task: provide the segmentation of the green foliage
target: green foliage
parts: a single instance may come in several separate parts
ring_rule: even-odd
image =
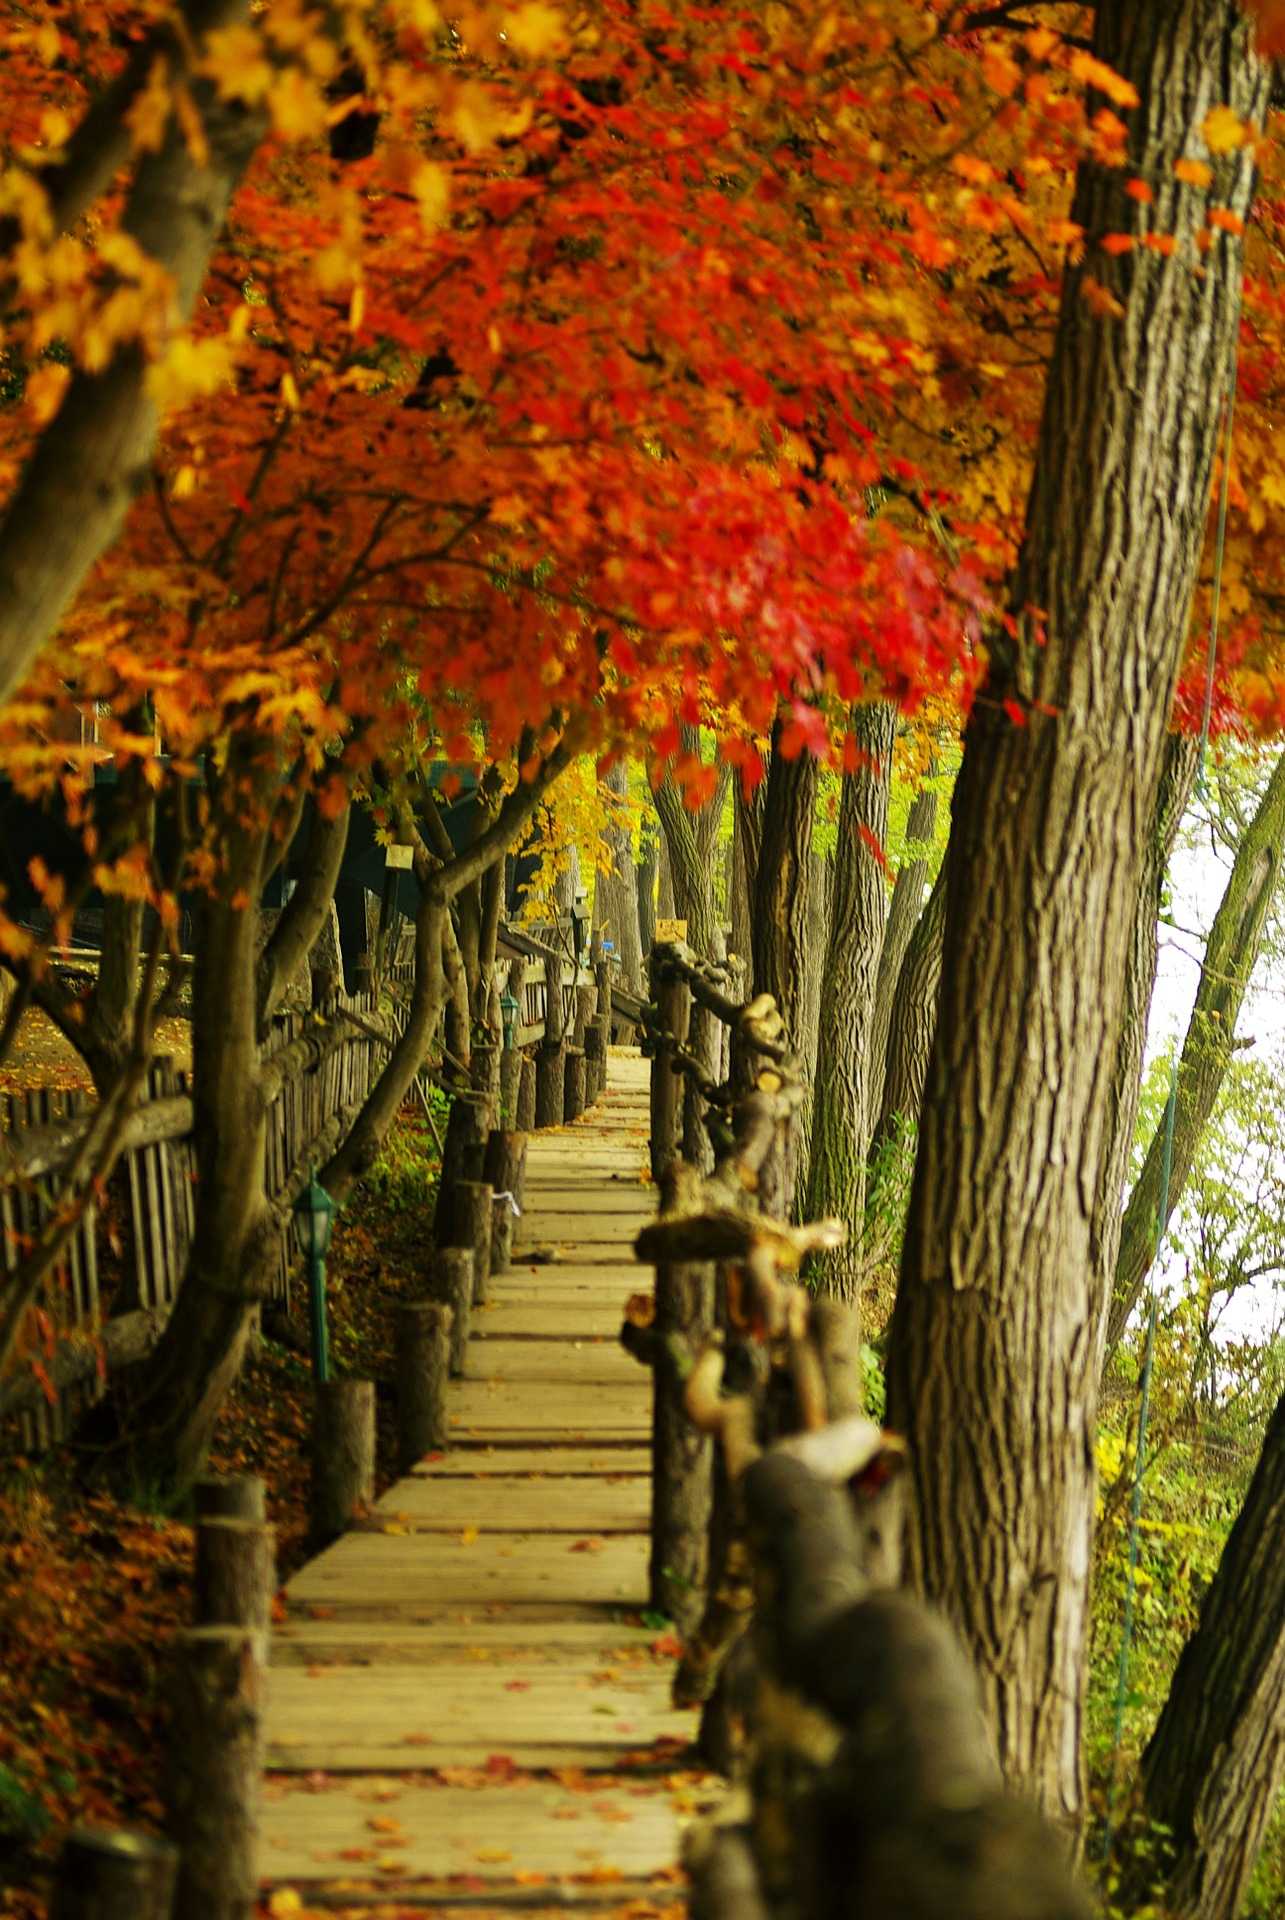
[[[405,1113],[402,1124],[390,1130],[364,1183],[369,1192],[392,1203],[398,1209],[422,1208],[435,1193],[440,1166],[439,1154],[422,1109],[418,1108],[412,1113]],[[435,1088],[430,1091],[429,1102],[434,1121],[441,1134],[449,1111],[449,1096]]]
[[[50,1816],[39,1799],[10,1768],[0,1762],[0,1841],[16,1845],[31,1845],[39,1840],[51,1825]]]

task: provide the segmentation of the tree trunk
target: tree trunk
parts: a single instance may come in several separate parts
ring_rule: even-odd
[[[640,967],[640,981],[645,974],[646,957],[654,943],[657,913],[656,898],[659,873],[660,843],[656,834],[647,830],[653,823],[645,819],[643,836],[640,843],[640,857],[636,870],[636,890],[639,924],[641,962]]]
[[[1087,235],[1083,259],[1067,267],[1014,594],[1015,634],[993,629],[987,678],[970,718],[953,806],[941,1001],[925,1100],[889,1359],[888,1418],[909,1440],[916,1498],[907,1543],[910,1582],[945,1608],[973,1653],[1005,1777],[1074,1830],[1083,1812],[1081,1737],[1094,1483],[1097,1369],[1092,1230],[1135,900],[1206,528],[1213,462],[1239,316],[1243,245],[1220,234],[1201,279],[1147,248],[1104,256],[1100,237],[1138,226],[1126,183],[1136,174],[1155,184],[1155,230],[1189,227],[1194,207],[1172,164],[1208,111],[1225,102],[1242,122],[1262,120],[1268,81],[1244,15],[1230,0],[1187,0],[1164,9],[1102,0],[1095,12],[1094,53],[1139,91],[1123,168],[1082,163],[1071,215]],[[1254,185],[1251,157],[1228,160],[1219,193],[1243,219]],[[1091,274],[1126,308],[1119,321],[1104,321],[1082,293]],[[1041,641],[1029,631],[1033,607],[1046,615]]]
[[[1124,1214],[1108,1315],[1107,1352],[1113,1351],[1138,1298],[1157,1247],[1185,1185],[1203,1131],[1216,1102],[1231,1055],[1240,1010],[1261,946],[1265,922],[1285,864],[1285,757],[1282,753],[1241,842],[1206,944],[1201,978],[1180,1058],[1167,1211],[1160,1220],[1165,1152],[1164,1124],[1157,1127]]]
[[[595,894],[594,922],[612,942],[620,967],[621,984],[632,994],[640,994],[643,982],[642,946],[640,928],[638,869],[634,865],[630,835],[627,826],[610,819],[604,836],[612,855],[612,867],[609,873],[598,872]],[[627,796],[627,777],[624,762],[615,762],[606,776],[605,783],[612,793],[622,800]]]
[[[699,811],[689,809],[677,784],[668,775],[655,792],[655,802],[667,848],[675,902],[674,917],[687,920],[687,941],[695,953],[704,958],[721,960],[725,955],[725,943],[718,909],[714,871],[714,859],[730,768],[723,764],[714,795]],[[683,729],[685,751],[697,753],[700,738],[694,729]]]
[[[882,848],[886,840],[892,754],[898,710],[884,701],[859,707],[853,715],[854,731],[866,763],[843,779],[828,937],[820,998],[828,1013],[819,1030],[806,1213],[809,1218],[838,1217],[849,1226],[846,1246],[816,1257],[813,1273],[818,1284],[853,1307],[857,1301],[865,1196],[868,1048],[875,1026],[876,983],[888,909],[885,875],[866,837]]]
[[[159,428],[159,412],[147,389],[147,358],[137,346],[123,346],[102,372],[75,371],[57,416],[43,432],[0,524],[0,702],[12,698],[95,563],[115,540],[151,462]],[[122,230],[171,278],[169,321],[179,327],[191,317],[235,189],[266,129],[266,115],[218,97],[212,83],[187,75],[207,152],[197,160],[180,115],[172,113],[159,151],[139,157],[121,219]],[[251,15],[248,0],[228,0],[210,11],[204,26],[234,29]]]
[[[754,969],[754,907],[766,790],[766,768],[765,776],[747,799],[739,777],[734,784],[733,835],[735,857],[733,898],[731,903],[732,949],[744,962],[746,982],[752,980]]]
[[[797,1154],[798,1174],[796,1204],[803,1202],[813,1135],[815,1088],[823,998],[823,983],[829,945],[832,906],[831,895],[836,863],[814,851],[809,860],[809,926],[803,950],[803,986],[801,1002],[799,1052],[804,1069],[803,1098],[798,1111]]]
[[[1168,1828],[1174,1853],[1162,1906],[1179,1920],[1236,1920],[1285,1776],[1285,1396],[1278,1404],[1242,1509],[1224,1549],[1216,1576],[1202,1603],[1198,1626],[1183,1650],[1168,1697],[1142,1763],[1143,1799],[1150,1821]]]
[[[1106,1112],[1102,1169],[1092,1227],[1094,1275],[1099,1297],[1099,1339],[1103,1342],[1122,1225],[1121,1203],[1131,1155],[1144,1060],[1148,1021],[1158,958],[1158,924],[1168,866],[1200,758],[1200,744],[1193,736],[1169,735],[1151,830],[1143,854],[1143,873],[1135,905],[1113,1079]]]
[[[876,981],[872,1024],[866,1055],[866,1125],[869,1138],[880,1118],[892,1013],[910,940],[924,910],[924,889],[928,878],[929,862],[926,852],[917,851],[930,845],[934,837],[938,800],[936,789],[925,785],[917,794],[909,813],[906,832],[908,851],[899,868],[889,904]]]
[[[901,1127],[917,1127],[937,1019],[946,911],[946,869],[944,864],[908,944],[892,1004],[879,1112],[870,1145],[871,1163]]]
[[[773,994],[783,1018],[788,1046],[802,1054],[806,948],[810,928],[811,848],[819,765],[809,752],[788,760],[777,750],[781,727],[778,719],[764,803],[762,837],[756,877],[755,912],[754,992]],[[798,1164],[798,1117],[785,1131],[780,1153],[771,1157],[761,1176],[760,1199],[766,1210],[785,1218],[792,1216]],[[802,1062],[805,1077],[810,1078],[810,1063]]]

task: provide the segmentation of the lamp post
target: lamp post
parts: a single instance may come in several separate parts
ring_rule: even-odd
[[[507,989],[500,997],[499,1003],[502,1025],[502,1043],[504,1051],[512,1051],[516,1043],[516,1031],[519,1003],[516,997]]]
[[[294,1223],[297,1243],[309,1264],[309,1307],[312,1361],[315,1381],[325,1384],[329,1379],[329,1363],[325,1281],[325,1257],[330,1243],[335,1205],[326,1190],[317,1182],[314,1171],[313,1177],[294,1204]]]

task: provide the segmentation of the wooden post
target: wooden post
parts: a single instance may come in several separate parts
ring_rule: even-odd
[[[551,955],[544,963],[546,995],[545,1032],[537,1053],[536,1078],[535,1127],[544,1128],[562,1124],[564,1117],[565,1029],[562,989],[562,960]]]
[[[650,1091],[651,1131],[650,1147],[653,1180],[658,1188],[679,1151],[681,1135],[683,1077],[671,1065],[673,1044],[686,1045],[690,1025],[691,993],[681,978],[657,978],[659,947],[652,954],[653,998],[658,1008],[660,1032],[652,1062]]]
[[[514,1227],[517,1216],[514,1207],[520,1208],[525,1172],[527,1135],[516,1131],[496,1129],[489,1137],[484,1168],[485,1177],[493,1191],[493,1226],[490,1253],[490,1275],[508,1271]],[[512,1206],[506,1197],[512,1195]]]
[[[537,1073],[534,1056],[528,1052],[523,1052],[520,1063],[518,1096],[515,1114],[515,1124],[518,1131],[529,1133],[535,1129]]]
[[[612,1015],[612,965],[605,956],[595,959],[594,971],[597,994],[595,1019],[600,1022],[605,1021],[606,1042],[610,1044]],[[604,1048],[604,1068],[607,1054]]]
[[[593,1107],[600,1097],[605,1083],[606,1055],[602,1016],[597,1014],[587,1029],[585,1039],[586,1079],[586,1104]]]
[[[577,987],[575,997],[575,1016],[573,1028],[570,1038],[573,1044],[583,1047],[588,1026],[596,1010],[597,986],[585,984]]]
[[[194,1619],[197,1626],[237,1626],[267,1633],[270,1627],[275,1585],[275,1544],[273,1530],[259,1522],[228,1516],[210,1516],[199,1519],[195,1528]]]
[[[485,1301],[490,1272],[490,1248],[493,1190],[489,1183],[478,1181],[457,1183],[454,1209],[453,1244],[470,1248],[473,1255],[473,1286],[472,1305],[480,1305]]]
[[[430,1270],[428,1289],[431,1298],[451,1308],[450,1344],[450,1374],[457,1377],[463,1373],[469,1333],[474,1284],[474,1256],[471,1248],[444,1248],[435,1253]]]
[[[264,1636],[236,1627],[202,1627],[180,1634],[174,1644],[170,1700],[169,1761],[165,1783],[168,1805],[168,1830],[181,1855],[174,1920],[252,1920],[258,1892],[259,1803],[264,1760]]]
[[[398,1469],[404,1475],[429,1452],[446,1448],[447,1441],[447,1380],[450,1367],[452,1309],[438,1300],[401,1304],[396,1313],[396,1366]]]
[[[585,1110],[588,1103],[587,1092],[587,1062],[584,1047],[570,1045],[565,1049],[564,1062],[564,1096],[563,1117],[565,1122],[569,1123],[577,1119]]]
[[[471,1081],[476,1092],[486,1099],[491,1109],[491,1125],[495,1124],[495,1111],[498,1104],[500,1091],[500,1068],[501,1048],[496,1044],[488,1042],[473,1045],[471,1060]]]
[[[698,1354],[712,1327],[714,1304],[713,1268],[706,1262],[658,1266],[655,1281],[652,1451],[653,1473],[649,1583],[652,1607],[674,1619],[681,1638],[689,1635],[699,1622],[704,1607],[712,1500],[712,1441],[694,1427],[683,1406],[685,1384],[674,1358],[676,1353]],[[672,1182],[667,1183],[665,1206],[673,1201]]]
[[[516,1044],[513,1048],[501,1050],[500,1059],[500,1079],[498,1125],[511,1128],[516,1126],[523,1056]]]
[[[438,1246],[454,1245],[452,1214],[455,1190],[460,1181],[480,1179],[486,1140],[492,1124],[491,1102],[486,1094],[475,1092],[456,1096],[451,1105],[443,1147],[441,1168],[434,1220],[434,1238]]]
[[[683,1077],[682,1157],[704,1175],[713,1171],[714,1157],[704,1122],[707,1109],[705,1098],[693,1080]],[[721,1021],[706,1008],[693,1001],[690,1010],[688,1048],[701,1064],[708,1078],[717,1082],[721,1055]]]
[[[264,1525],[266,1518],[265,1483],[260,1477],[253,1475],[220,1476],[211,1474],[198,1478],[193,1487],[194,1520],[199,1524],[204,1519],[233,1518]]]
[[[347,1529],[357,1509],[371,1504],[374,1496],[375,1441],[375,1394],[374,1381],[348,1378],[317,1385],[315,1393],[311,1501],[311,1540],[316,1547],[327,1544]]]
[[[179,1863],[178,1849],[168,1840],[130,1831],[77,1827],[67,1834],[58,1859],[49,1920],[170,1920]]]

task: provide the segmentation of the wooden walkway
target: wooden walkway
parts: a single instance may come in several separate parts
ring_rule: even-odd
[[[524,1216],[511,1273],[492,1282],[488,1306],[476,1312],[465,1379],[453,1383],[451,1450],[392,1487],[363,1530],[351,1533],[302,1569],[287,1587],[288,1621],[273,1633],[263,1865],[270,1886],[297,1889],[305,1909],[539,1911],[625,1906],[642,1916],[677,1899],[678,1828],[713,1789],[685,1767],[695,1721],[667,1704],[675,1649],[665,1631],[636,1624],[646,1603],[650,1377],[617,1346],[623,1301],[647,1282],[629,1247],[655,1206],[645,1178],[648,1118],[646,1062],[613,1052],[605,1097],[575,1125],[530,1137]]]

